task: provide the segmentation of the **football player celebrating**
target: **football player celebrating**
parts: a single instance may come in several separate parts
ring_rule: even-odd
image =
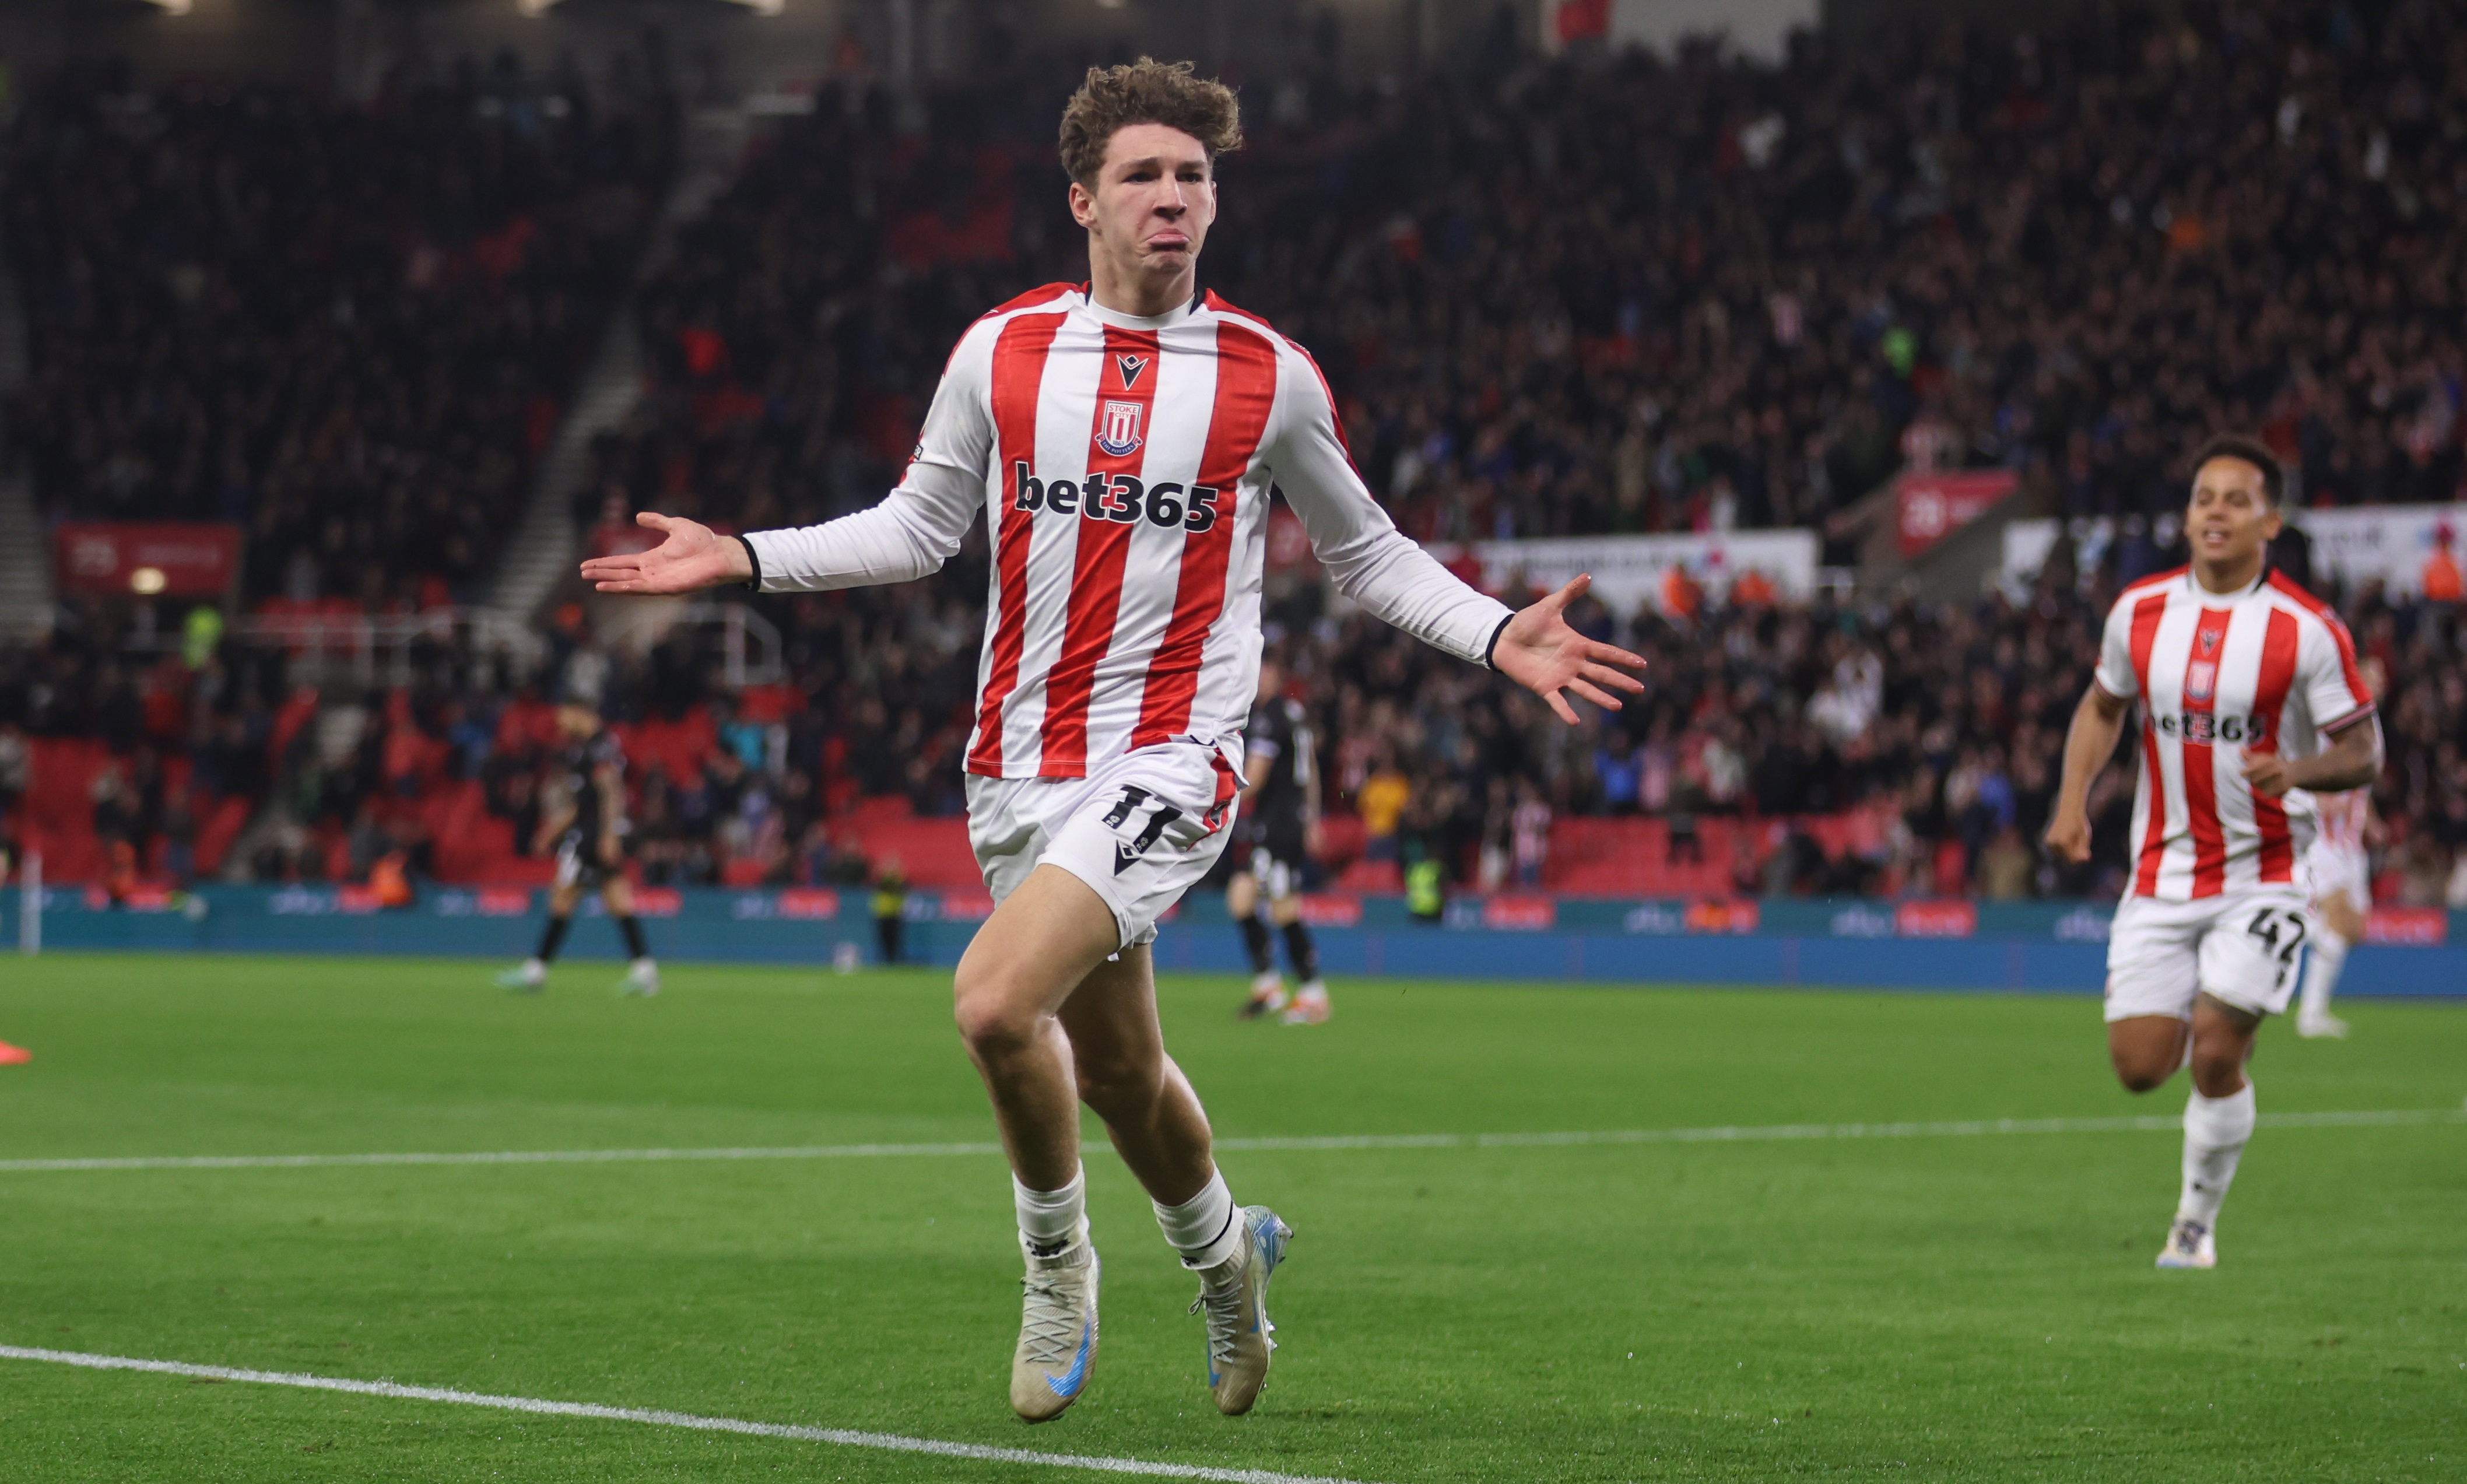
[[[1225,847],[1245,768],[1243,726],[1256,691],[1268,491],[1281,487],[1335,584],[1372,613],[1468,663],[1490,665],[1575,719],[1567,693],[1610,707],[1641,659],[1577,634],[1562,616],[1584,578],[1517,614],[1461,582],[1398,532],[1349,464],[1328,390],[1310,356],[1265,323],[1196,288],[1196,263],[1218,206],[1214,161],[1241,142],[1234,95],[1188,69],[1147,61],[1090,73],[1063,113],[1060,145],[1072,215],[1088,235],[1090,281],[1033,289],[986,314],[955,348],[901,484],[877,507],[821,526],[723,537],[690,520],[639,516],[666,538],[651,551],[586,561],[582,575],[607,593],[679,593],[735,581],[774,592],[914,581],[939,569],[983,513],[993,552],[976,723],[965,760],[970,837],[997,907],[963,955],[954,985],[958,1028],[987,1089],[1009,1163],[1027,1277],[1009,1399],[1030,1422],[1056,1416],[1083,1392],[1097,1353],[1098,1266],[1083,1213],[1078,1104],[1094,1108],[1151,1201],[1166,1239],[1199,1278],[1209,1383],[1221,1412],[1249,1410],[1270,1364],[1265,1291],[1291,1232],[1266,1205],[1237,1206],[1215,1161],[1201,1103],[1161,1043],[1149,947],[1162,913],[1207,873]]]
[[[1309,926],[1301,921],[1298,873],[1319,829],[1320,789],[1314,735],[1303,703],[1283,695],[1283,667],[1272,655],[1261,661],[1256,700],[1244,734],[1247,774],[1241,792],[1237,873],[1227,884],[1227,908],[1239,927],[1254,971],[1253,990],[1240,1014],[1251,1019],[1282,1010],[1285,1024],[1324,1023],[1332,1008]],[[1264,892],[1268,914],[1281,931],[1299,988],[1288,1005],[1283,980],[1275,968],[1273,943],[1259,911]]]
[[[620,930],[631,961],[620,991],[647,996],[658,993],[659,977],[637,916],[631,881],[623,873],[624,838],[628,830],[624,810],[623,755],[618,740],[590,706],[569,702],[559,708],[558,724],[566,743],[559,757],[560,770],[537,835],[540,849],[555,841],[556,868],[550,899],[550,917],[535,955],[497,977],[500,987],[526,993],[539,992],[570,928],[572,917],[585,892],[597,890]]]
[[[2279,531],[2282,473],[2273,453],[2256,440],[2222,435],[2199,449],[2185,525],[2191,563],[2138,582],[2121,592],[2107,620],[2096,669],[2069,730],[2060,792],[2046,838],[2055,855],[2077,863],[2089,857],[2088,787],[2116,748],[2128,704],[2140,703],[2139,765],[2130,837],[2137,851],[2132,880],[2112,925],[2104,1005],[2113,1067],[2128,1090],[2155,1090],[2189,1061],[2193,1084],[2184,1117],[2183,1183],[2177,1214],[2157,1264],[2163,1267],[2213,1267],[2216,1217],[2255,1122],[2254,1087],[2244,1071],[2259,1022],[2288,1004],[2311,917],[2301,868],[2317,830],[2309,792],[2362,788],[2378,770],[2379,726],[2348,633],[2332,609],[2267,565],[2266,543]]]

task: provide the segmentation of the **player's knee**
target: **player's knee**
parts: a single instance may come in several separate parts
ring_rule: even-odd
[[[2164,1067],[2120,1062],[2115,1066],[2119,1083],[2126,1090],[2138,1094],[2152,1091],[2163,1084],[2172,1074],[2173,1064]]]
[[[2182,1044],[2178,1043],[2165,1048],[2144,1045],[2128,1045],[2112,1048],[2112,1062],[2119,1083],[2126,1090],[2138,1094],[2155,1090],[2169,1081],[2182,1062]]]
[[[969,1049],[982,1057],[999,1057],[1027,1047],[1037,1036],[1039,1014],[1027,996],[1014,992],[1019,988],[997,970],[973,973],[963,965],[955,992],[955,1022]]]
[[[2196,1045],[2189,1068],[2195,1086],[2204,1096],[2214,1098],[2229,1096],[2241,1088],[2243,1060],[2240,1047],[2232,1046],[2220,1047]]]

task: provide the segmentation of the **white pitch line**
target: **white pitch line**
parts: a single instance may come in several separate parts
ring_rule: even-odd
[[[1685,1129],[1493,1133],[1237,1137],[1215,1140],[1214,1148],[1228,1152],[1323,1152],[1873,1139],[2177,1130],[2183,1126],[2179,1114],[2096,1117],[1717,1127]],[[510,1165],[721,1161],[818,1160],[908,1156],[993,1156],[1001,1146],[987,1142],[664,1149],[203,1156],[62,1157],[0,1160],[0,1174],[102,1171],[263,1169],[367,1166]],[[2280,1129],[2467,1124],[2467,1109],[2388,1109],[2372,1110],[2261,1113],[2259,1125]],[[1096,1153],[1108,1146],[1091,1143],[1082,1148]]]
[[[79,1157],[0,1161],[0,1174],[56,1171],[265,1169],[344,1166],[580,1164],[596,1163],[736,1160],[803,1160],[898,1156],[990,1155],[1002,1153],[999,1143],[878,1144],[823,1146],[425,1153],[419,1152],[281,1155]]]
[[[1343,1478],[1003,1448],[867,1431],[762,1423],[658,1409],[620,1407],[294,1373],[272,1372],[132,1358],[0,1345],[0,1358],[106,1371],[132,1371],[465,1405],[530,1414],[612,1421],[981,1461],[1057,1467],[1153,1478],[1211,1481],[1214,1484],[1357,1484]]]

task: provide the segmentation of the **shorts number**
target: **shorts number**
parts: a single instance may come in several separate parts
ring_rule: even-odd
[[[1148,790],[1135,786],[1126,786],[1120,797],[1103,818],[1103,824],[1119,832],[1136,810],[1153,802],[1156,806],[1147,822],[1134,842],[1133,849],[1142,855],[1152,847],[1170,824],[1183,816],[1179,809],[1155,798]]]
[[[2263,943],[2265,952],[2275,958],[2278,965],[2277,983],[2283,984],[2306,938],[2307,928],[2303,915],[2296,910],[2265,907],[2257,910],[2246,930]]]

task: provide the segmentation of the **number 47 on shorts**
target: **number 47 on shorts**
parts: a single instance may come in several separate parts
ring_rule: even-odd
[[[2303,914],[2291,908],[2264,907],[2257,910],[2247,926],[2247,932],[2263,943],[2267,951],[2277,963],[2277,983],[2283,985],[2306,938],[2307,926]]]

